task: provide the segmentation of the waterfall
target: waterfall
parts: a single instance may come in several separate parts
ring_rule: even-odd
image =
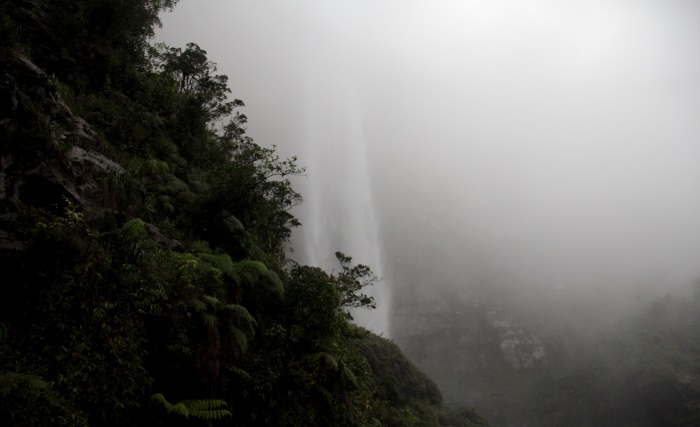
[[[389,336],[390,292],[387,278],[383,276],[381,247],[373,201],[366,139],[363,132],[363,126],[356,100],[347,81],[336,82],[310,90],[307,96],[304,146],[300,155],[301,163],[307,167],[307,177],[300,187],[305,200],[297,214],[303,225],[295,236],[295,249],[294,258],[307,264],[318,266],[329,272],[340,268],[335,256],[337,250],[353,258],[353,263],[368,265],[381,280],[362,291],[375,298],[377,306],[374,310],[358,309],[351,312],[357,324],[384,336]]]

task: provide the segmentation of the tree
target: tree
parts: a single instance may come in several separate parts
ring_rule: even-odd
[[[336,252],[335,254],[341,266],[342,271],[335,276],[336,283],[341,297],[341,303],[343,307],[354,308],[368,308],[372,309],[376,308],[376,303],[373,297],[367,295],[360,292],[363,288],[372,285],[380,280],[371,270],[368,266],[360,264],[352,266],[352,258],[340,252]]]
[[[169,48],[162,53],[162,70],[174,78],[180,93],[192,97],[201,107],[204,120],[208,122],[215,122],[230,115],[235,107],[243,106],[243,102],[237,99],[229,102],[226,101],[230,90],[227,85],[228,77],[224,75],[216,75],[216,64],[207,58],[207,52],[194,43],[188,43],[184,51],[180,48]],[[160,49],[166,49],[162,44]]]

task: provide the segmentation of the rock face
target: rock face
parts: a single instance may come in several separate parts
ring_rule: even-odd
[[[126,171],[120,164],[98,150],[104,145],[87,122],[73,113],[60,96],[51,78],[24,56],[18,55],[8,59],[6,69],[0,72],[0,250],[13,250],[23,247],[23,242],[14,235],[10,223],[23,206],[39,208],[61,214],[68,203],[78,207],[84,218],[89,221],[100,219],[108,212],[114,211],[110,201],[106,199],[105,178],[122,176]],[[159,243],[172,247],[180,246],[179,242],[166,236],[155,225],[147,224],[147,228]]]
[[[0,148],[0,200],[5,214],[9,214],[21,204],[49,209],[59,209],[68,200],[81,206],[85,212],[94,217],[99,216],[104,208],[101,198],[102,194],[96,178],[109,172],[120,173],[125,169],[93,148],[99,144],[96,134],[82,118],[74,115],[60,97],[55,86],[49,77],[25,57],[17,56],[11,60],[8,68],[0,76],[0,136],[3,142]]]
[[[521,369],[531,369],[535,368],[546,361],[546,352],[539,339],[535,336],[524,331],[523,327],[513,320],[513,316],[505,316],[496,309],[492,309],[487,312],[485,316],[487,321],[491,328],[499,334],[501,354],[510,367],[516,370]]]
[[[454,358],[458,356],[461,361],[460,371],[475,372],[486,369],[509,369],[514,371],[536,369],[547,364],[547,353],[539,338],[527,330],[524,325],[498,305],[492,305],[469,294],[465,293],[438,301],[412,300],[408,298],[402,303],[397,304],[394,316],[395,331],[392,332],[396,340],[408,354],[422,366],[433,366],[428,370],[436,370],[453,364]]]
[[[520,416],[512,411],[522,404],[518,400],[532,392],[528,385],[532,379],[546,371],[552,362],[552,353],[547,344],[548,338],[536,335],[533,331],[538,329],[522,319],[496,297],[486,298],[467,291],[427,292],[418,286],[413,293],[402,294],[402,299],[395,301],[392,336],[412,361],[434,379],[440,388],[447,404],[472,406],[498,426],[499,420],[504,425]]]

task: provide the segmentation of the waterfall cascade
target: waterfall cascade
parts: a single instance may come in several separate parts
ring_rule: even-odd
[[[381,280],[362,291],[374,298],[377,305],[376,310],[356,309],[352,314],[357,324],[384,336],[389,336],[390,295],[388,279],[383,273],[381,247],[373,201],[366,141],[362,131],[362,123],[353,104],[352,96],[347,85],[338,85],[334,89],[349,102],[323,106],[307,101],[307,116],[305,145],[300,156],[307,169],[307,178],[300,187],[305,200],[297,214],[303,225],[295,239],[295,258],[307,264],[318,266],[330,272],[339,268],[334,252],[340,251],[353,258],[353,263],[368,265]]]

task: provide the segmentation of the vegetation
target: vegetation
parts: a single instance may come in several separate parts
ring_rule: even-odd
[[[0,266],[3,272],[3,296],[0,300],[0,424],[11,426],[65,425],[70,426],[176,425],[377,426],[487,425],[470,410],[444,410],[437,386],[409,363],[394,344],[349,323],[348,308],[373,307],[375,302],[361,291],[375,280],[370,270],[338,252],[341,271],[333,276],[315,267],[295,264],[286,257],[291,229],[300,225],[289,210],[301,201],[289,178],[304,172],[294,159],[280,159],[272,148],[259,147],[245,133],[246,117],[238,111],[244,102],[230,99],[226,76],[219,75],[203,49],[192,43],[182,49],[148,44],[160,12],[172,8],[176,0],[0,0]]]

